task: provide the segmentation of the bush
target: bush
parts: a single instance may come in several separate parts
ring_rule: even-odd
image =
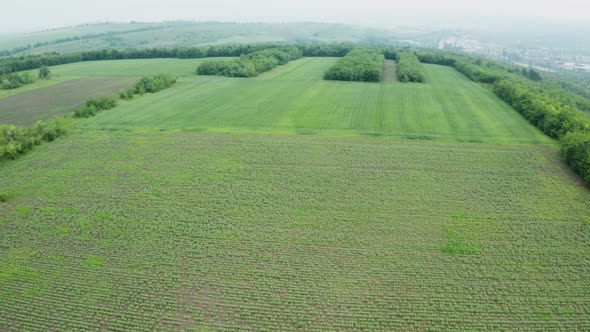
[[[95,98],[87,100],[84,106],[82,106],[75,110],[74,117],[79,118],[87,118],[96,115],[99,111],[111,109],[115,107],[117,103],[115,99],[111,97],[104,97],[100,98]]]
[[[48,79],[51,77],[51,73],[48,67],[46,66],[42,66],[39,70],[39,72],[38,77],[41,79]]]
[[[125,92],[125,96],[129,98],[136,94],[153,93],[160,91],[167,88],[171,86],[177,82],[177,77],[172,75],[163,74],[159,74],[159,75],[144,77],[139,81],[133,85],[130,89]]]
[[[412,82],[417,83],[421,83],[425,82],[425,77],[422,65],[415,54],[408,51],[404,51],[397,54],[398,61],[397,65],[397,69],[399,80],[404,83]]]
[[[59,122],[55,121],[44,123],[39,121],[32,127],[19,127],[8,125],[0,125],[0,161],[4,160],[15,159],[30,150],[35,146],[40,144],[44,141],[52,141],[64,134],[64,131],[60,125]]]
[[[351,81],[380,82],[385,58],[381,52],[375,49],[355,49],[351,51],[344,57],[338,60],[335,65],[328,69],[324,75],[324,79],[329,80]]]

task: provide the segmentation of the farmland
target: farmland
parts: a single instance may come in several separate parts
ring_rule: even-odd
[[[194,76],[199,65],[205,59],[142,59],[138,60],[122,60],[96,61],[76,63],[57,66],[53,67],[52,71],[55,75],[72,77],[89,76],[146,76],[164,73],[180,76]],[[232,58],[223,58],[220,60],[229,60]]]
[[[87,77],[86,78],[74,79],[69,80],[53,85],[25,92],[8,97],[0,99],[0,123],[25,126],[33,124],[39,120],[46,120],[57,115],[72,113],[76,107],[82,104],[89,98],[115,94],[129,87],[138,77]]]
[[[85,100],[95,87],[134,82],[139,77],[163,73],[181,76],[179,82],[166,90],[132,98],[89,119],[71,119],[75,127],[68,135],[38,147],[18,159],[0,163],[0,331],[93,330],[126,331],[163,330],[201,331],[206,330],[590,330],[590,191],[562,160],[557,143],[544,135],[485,86],[474,83],[451,67],[423,64],[425,83],[399,83],[395,77],[396,64],[386,59],[382,83],[323,81],[324,73],[337,62],[338,58],[301,58],[250,79],[194,75],[202,59],[158,59],[85,62],[52,67],[53,79],[0,100],[0,116],[25,117],[2,110],[3,102],[22,112],[25,103],[59,102],[60,90],[70,90],[68,97]],[[29,122],[46,115],[40,110],[26,115]]]
[[[589,194],[563,166],[551,145],[498,145],[281,135],[88,131],[51,144],[2,168],[0,187],[17,190],[17,198],[0,205],[2,236],[0,268],[0,325],[5,330],[27,330],[50,326],[56,329],[165,330],[216,328],[333,330],[338,329],[553,329],[589,329],[590,291],[588,284]]]
[[[147,96],[135,102],[124,105],[111,112],[106,112],[84,124],[83,128],[104,129],[246,131],[276,132],[309,134],[370,135],[467,141],[508,142],[548,142],[545,137],[489,91],[471,82],[451,68],[432,65],[424,65],[429,84],[390,84],[322,81],[321,76],[337,59],[305,58],[290,63],[254,79],[243,79],[208,77],[196,77],[157,95]]]

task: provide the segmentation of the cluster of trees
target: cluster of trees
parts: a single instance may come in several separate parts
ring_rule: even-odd
[[[202,75],[212,75],[234,77],[253,77],[270,70],[278,66],[303,57],[303,52],[297,47],[291,46],[289,47],[280,47],[270,48],[246,54],[242,54],[239,60],[227,61],[218,60],[204,61],[197,69],[197,74]]]
[[[354,81],[375,82],[379,82],[381,79],[385,58],[382,52],[376,49],[354,49],[345,56],[337,61],[335,65],[328,69],[324,75],[324,79],[329,80]]]
[[[131,99],[136,94],[142,95],[145,93],[155,93],[159,91],[163,90],[171,86],[177,82],[177,77],[172,75],[164,74],[157,75],[144,77],[139,81],[135,83],[132,87],[125,91],[120,94],[121,99]]]
[[[117,101],[112,97],[102,97],[100,98],[93,98],[86,101],[85,105],[82,106],[75,110],[74,117],[79,118],[87,118],[96,115],[99,111],[113,109],[117,105]]]
[[[520,113],[532,124],[549,136],[558,140],[564,157],[573,170],[579,174],[590,185],[590,120],[579,110],[580,100],[587,100],[582,96],[570,90],[565,90],[563,86],[548,83],[546,78],[540,82],[531,78],[530,74],[524,75],[521,69],[493,63],[478,59],[456,55],[448,56],[433,52],[422,51],[419,58],[424,62],[452,66],[475,82],[490,84],[493,88],[494,93]]]
[[[397,71],[400,82],[406,83],[410,82],[417,83],[425,83],[425,76],[423,68],[415,53],[407,51],[397,53]]]
[[[13,73],[7,74],[0,76],[0,89],[15,89],[34,82],[35,80],[33,76],[30,73],[26,72],[21,74],[17,73]]]
[[[33,127],[18,127],[10,125],[0,125],[0,161],[14,159],[25,153],[43,142],[49,142],[64,134],[64,130],[60,125],[58,121],[54,120],[54,121],[44,123],[40,121],[36,123]]]

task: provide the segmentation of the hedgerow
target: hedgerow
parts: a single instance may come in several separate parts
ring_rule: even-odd
[[[385,57],[378,49],[355,49],[351,51],[344,57],[338,60],[335,65],[328,69],[324,75],[324,79],[328,80],[351,81],[378,82],[382,79],[381,78]]]
[[[226,61],[215,60],[209,61],[204,61],[197,69],[197,74],[202,75],[210,75],[234,77],[253,77],[270,70],[278,66],[303,57],[303,52],[297,47],[292,46],[290,47],[279,47],[267,49],[251,53],[241,55],[240,60]]]
[[[171,86],[177,82],[177,77],[173,75],[163,74],[157,75],[144,77],[125,92],[120,96],[124,99],[130,99],[134,94],[155,93],[165,89]]]

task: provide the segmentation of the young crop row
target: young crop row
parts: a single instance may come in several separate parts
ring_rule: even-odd
[[[279,48],[272,48],[241,55],[240,59],[232,61],[216,60],[205,61],[197,68],[197,74],[202,75],[210,75],[234,77],[253,77],[270,70],[280,65],[284,65],[290,61],[301,58],[303,54],[301,50],[295,47],[281,47]]]
[[[351,51],[344,57],[338,60],[336,64],[325,72],[324,79],[328,80],[351,81],[380,82],[385,58],[381,51],[376,49],[355,49]]]
[[[9,164],[0,175],[0,187],[17,187],[22,193],[9,204],[0,205],[7,248],[0,249],[0,329],[5,330],[236,330],[402,330],[415,329],[452,330],[589,329],[590,289],[587,284],[590,265],[584,246],[590,235],[580,218],[589,214],[588,193],[561,168],[556,153],[537,146],[473,144],[324,137],[238,134],[87,131],[58,142],[25,160]],[[465,252],[444,250],[458,237],[472,249]]]

